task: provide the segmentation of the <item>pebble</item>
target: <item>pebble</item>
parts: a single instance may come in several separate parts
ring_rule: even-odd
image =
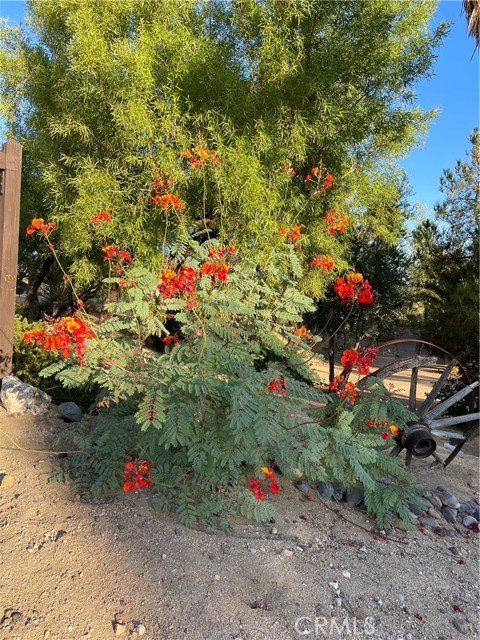
[[[447,506],[442,508],[441,512],[447,522],[453,524],[456,522],[457,516],[457,510],[458,509]]]
[[[359,620],[365,620],[367,616],[367,614],[363,609],[359,608],[354,611],[354,618],[358,619]]]
[[[342,605],[342,600],[339,596],[338,598],[335,598],[335,607],[336,605],[339,609]]]
[[[468,513],[474,508],[472,504],[469,502],[464,502],[462,503],[461,503],[459,509],[458,507],[458,512],[461,513]]]
[[[136,630],[139,636],[143,636],[146,632],[146,628],[143,624],[139,624]]]
[[[469,635],[470,631],[469,626],[465,619],[459,618],[454,618],[452,621],[453,626],[461,633],[464,635]]]
[[[363,545],[360,549],[359,551],[365,553],[367,553],[367,549],[366,546]]]
[[[466,527],[470,527],[474,525],[478,525],[479,523],[477,519],[472,516],[466,516],[463,520],[463,525]]]
[[[275,535],[275,534],[279,533],[278,532],[277,528],[273,527],[271,530],[271,534]]]
[[[460,534],[456,531],[457,530],[444,528],[441,531],[444,536],[451,537],[459,537]]]
[[[126,625],[123,623],[118,622],[114,622],[113,626],[114,628],[114,635],[116,636],[120,636],[125,634],[126,632]]]
[[[15,480],[14,476],[7,474],[0,474],[0,488],[1,490],[14,488],[15,484]]]
[[[358,507],[362,502],[364,498],[364,494],[362,489],[356,487],[346,493],[346,501],[348,506],[353,507]]]
[[[338,584],[337,582],[329,582],[329,586],[330,586],[335,590],[337,590],[339,585]]]
[[[405,601],[405,596],[403,594],[397,593],[395,595],[397,600],[402,603]]]
[[[347,570],[343,570],[342,573],[343,577],[348,578],[352,577],[351,576],[350,572]]]
[[[215,574],[214,578],[217,582],[218,581],[220,580],[220,576],[219,574]]]
[[[479,484],[478,480],[472,479],[468,481],[467,484],[470,488],[477,489],[479,488]]]
[[[450,548],[449,546],[449,550],[453,555],[457,556],[460,556],[461,554],[459,548],[455,546],[451,546]]]
[[[288,549],[284,549],[282,552],[282,556],[285,557],[291,557],[293,556],[293,552],[292,551]]]
[[[445,507],[449,507],[454,509],[458,509],[460,507],[460,503],[458,499],[451,493],[450,492],[445,490],[440,496],[440,499],[442,503]]]
[[[330,500],[332,497],[334,493],[334,488],[332,484],[328,482],[319,482],[316,487],[321,496],[324,500]]]
[[[80,421],[82,416],[82,411],[80,407],[76,403],[72,402],[65,402],[58,405],[57,409],[59,416],[63,418],[68,423]]]
[[[442,503],[439,497],[434,495],[430,496],[427,499],[431,504],[433,507],[439,510],[442,508]]]
[[[308,484],[305,481],[302,480],[294,482],[294,486],[300,491],[305,494],[309,492],[310,488]]]
[[[435,508],[431,507],[427,510],[428,515],[437,520],[442,518],[442,516]]]

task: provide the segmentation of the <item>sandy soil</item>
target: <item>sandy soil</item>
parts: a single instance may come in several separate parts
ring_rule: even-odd
[[[143,637],[155,640],[294,640],[298,638],[332,638],[369,637],[378,640],[443,640],[478,637],[478,539],[460,524],[454,525],[459,537],[440,537],[429,530],[406,533],[400,528],[393,529],[387,541],[373,535],[374,523],[365,513],[334,503],[324,504],[316,490],[310,489],[309,500],[289,483],[282,483],[283,493],[272,497],[279,512],[275,522],[265,525],[234,521],[232,534],[185,528],[168,514],[153,511],[146,493],[113,495],[107,502],[85,502],[71,493],[67,485],[48,483],[54,457],[42,452],[57,430],[69,428],[52,413],[43,417],[11,417],[0,407],[0,471],[7,474],[0,486],[0,640],[84,639],[107,640],[115,636],[112,620],[123,619],[123,637]],[[414,461],[419,484],[433,489],[440,484],[454,492],[461,501],[478,497],[478,458],[465,454],[446,470],[430,470],[428,462]],[[16,450],[6,433],[25,449],[35,449],[41,452]]]

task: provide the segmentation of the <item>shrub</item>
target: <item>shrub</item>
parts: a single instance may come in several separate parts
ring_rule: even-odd
[[[307,363],[310,357],[309,334],[299,325],[303,314],[313,308],[313,301],[296,289],[296,280],[303,275],[292,243],[280,243],[276,260],[262,266],[241,258],[233,248],[221,248],[214,240],[202,245],[190,240],[172,246],[159,276],[137,266],[126,269],[117,277],[107,279],[122,288],[121,299],[109,305],[110,318],[92,331],[91,337],[62,360],[46,368],[42,375],[55,376],[68,388],[94,383],[102,390],[97,403],[99,415],[92,426],[85,422],[72,438],[81,451],[65,460],[63,476],[72,478],[79,489],[105,493],[120,485],[125,466],[131,459],[147,459],[152,467],[153,489],[159,503],[175,511],[184,523],[206,522],[220,526],[228,515],[239,514],[265,521],[273,517],[273,503],[255,489],[265,468],[278,470],[285,478],[292,478],[296,468],[310,481],[337,480],[347,489],[360,484],[364,488],[367,508],[377,516],[379,526],[389,526],[394,512],[409,518],[403,499],[415,495],[412,478],[397,460],[383,454],[384,440],[372,425],[386,421],[405,428],[410,415],[399,403],[393,401],[379,382],[360,394],[353,384],[339,384],[335,393],[323,388]],[[143,345],[154,334],[166,345],[163,354],[146,350]],[[171,335],[164,324],[175,319],[179,334]]]

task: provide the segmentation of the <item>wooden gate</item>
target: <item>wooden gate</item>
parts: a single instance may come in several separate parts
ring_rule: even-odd
[[[14,326],[18,256],[20,196],[22,156],[22,146],[14,140],[8,140],[0,151],[0,388],[2,378],[10,374],[12,365]]]

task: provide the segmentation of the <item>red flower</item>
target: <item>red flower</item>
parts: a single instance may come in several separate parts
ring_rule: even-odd
[[[333,209],[326,211],[325,216],[325,220],[327,224],[328,228],[328,233],[334,237],[337,233],[343,233],[348,225],[349,221],[348,217],[344,214]]]
[[[110,222],[111,221],[111,217],[109,213],[107,212],[101,212],[94,214],[90,219],[90,220],[92,224],[96,224],[102,221]]]
[[[305,225],[294,225],[291,230],[288,234],[288,239],[293,242],[297,240],[301,239],[301,228]]]
[[[354,350],[345,350],[342,355],[340,362],[347,368],[352,368],[358,362],[359,356],[358,351]]]
[[[278,380],[271,380],[267,387],[269,392],[271,392],[278,391],[280,394],[285,396],[287,392],[285,385],[285,379],[283,375],[281,375]]]
[[[381,432],[381,437],[383,440],[387,440],[390,436],[390,434],[386,432]]]
[[[124,491],[128,492],[136,490],[143,487],[151,487],[153,479],[152,477],[147,475],[151,470],[151,463],[145,460],[141,460],[138,464],[136,460],[133,460],[126,463],[124,469],[124,480],[123,485]]]
[[[28,225],[26,229],[26,233],[29,235],[32,235],[36,230],[34,226],[32,225]]]
[[[119,251],[118,249],[117,255],[124,260],[131,263],[132,259],[130,255],[127,251],[120,249]]]
[[[171,349],[172,348],[177,344],[179,343],[180,339],[178,335],[169,335],[162,339],[162,341],[167,347]]]

